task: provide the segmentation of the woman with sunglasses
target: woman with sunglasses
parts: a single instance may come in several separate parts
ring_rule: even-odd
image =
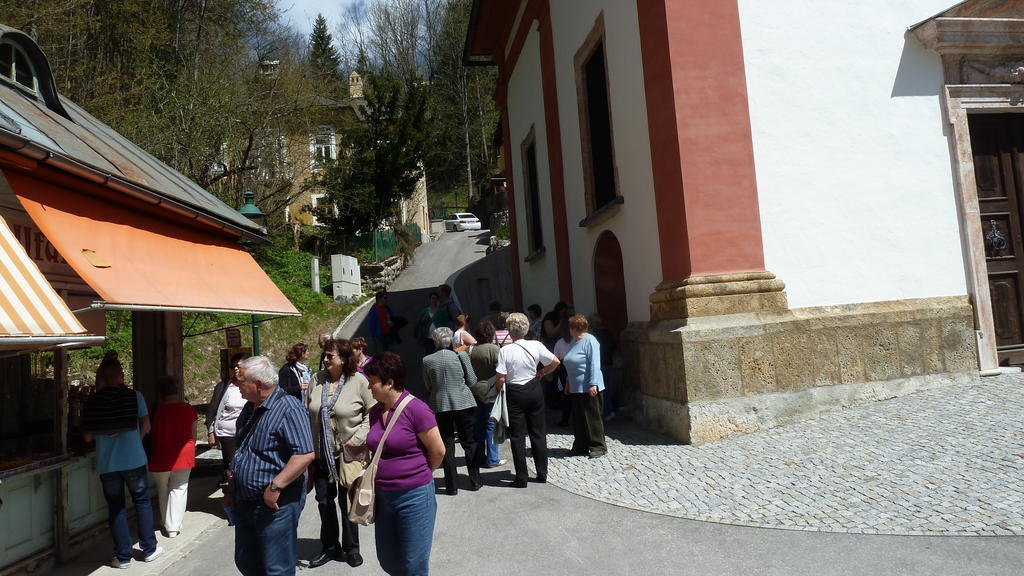
[[[309,395],[308,405],[316,458],[312,476],[321,522],[321,552],[309,562],[311,568],[322,566],[332,560],[344,561],[354,568],[363,562],[359,548],[358,525],[348,520],[348,487],[362,469],[362,463],[345,457],[359,451],[354,448],[365,445],[369,424],[368,411],[376,402],[370,392],[367,378],[357,371],[357,354],[349,340],[333,338],[324,345],[324,369],[316,375],[314,385]],[[339,541],[339,507],[341,512]]]

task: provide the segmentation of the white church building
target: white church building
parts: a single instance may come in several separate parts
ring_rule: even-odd
[[[812,1],[714,0],[475,0],[466,46],[467,63],[497,66],[510,197],[517,305],[571,301],[578,312],[598,312],[609,326],[623,331],[624,384],[647,424],[688,442],[706,441],[782,424],[818,412],[977,377],[1024,361],[1024,244],[1020,235],[1024,206],[1024,83],[1024,2],[1017,0]]]

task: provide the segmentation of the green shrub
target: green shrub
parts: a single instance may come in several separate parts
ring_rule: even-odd
[[[495,231],[494,236],[502,240],[506,240],[510,238],[510,230],[509,225],[506,223],[498,227]]]

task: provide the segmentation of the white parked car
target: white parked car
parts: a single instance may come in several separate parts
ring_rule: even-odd
[[[473,213],[456,213],[449,216],[444,220],[445,230],[448,231],[481,230],[481,224],[478,218]]]

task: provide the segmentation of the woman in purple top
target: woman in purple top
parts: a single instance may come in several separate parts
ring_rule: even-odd
[[[439,467],[444,457],[445,449],[432,410],[422,401],[415,397],[404,408],[382,447],[380,441],[397,405],[409,394],[405,389],[405,368],[398,354],[385,352],[376,356],[366,365],[364,373],[369,382],[370,391],[377,403],[368,412],[370,427],[366,444],[373,451],[382,450],[375,481],[375,537],[378,560],[382,569],[389,575],[416,576],[427,575],[437,506],[434,492],[433,471]]]

